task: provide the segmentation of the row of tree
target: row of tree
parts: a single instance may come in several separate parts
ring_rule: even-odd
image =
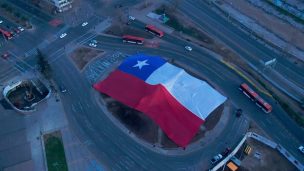
[[[52,71],[51,67],[43,53],[38,49],[37,50],[37,60],[38,70],[46,79],[50,80],[52,76]]]
[[[28,17],[27,17],[23,15],[17,11],[15,11],[13,7],[8,4],[4,3],[2,3],[0,7],[5,10],[9,13],[13,14],[14,16],[18,18],[24,22],[28,23],[27,22],[29,21]]]

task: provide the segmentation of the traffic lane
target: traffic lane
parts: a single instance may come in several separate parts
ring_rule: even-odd
[[[274,116],[280,119],[280,120],[281,121],[276,123],[281,125],[280,129],[287,129],[296,137],[298,142],[303,142],[303,130],[292,121],[286,113],[281,109],[277,107],[276,103],[274,103],[271,101],[273,100],[266,97],[263,98],[266,98],[269,103],[275,107],[273,112],[272,113]],[[223,71],[222,69],[218,71],[218,73],[231,75],[235,75],[233,74],[227,74],[231,72]],[[238,87],[240,82],[243,82],[241,81],[239,81],[239,83],[230,88],[236,89]],[[254,107],[258,109],[261,114],[260,116],[264,116],[264,113],[258,108],[254,105]],[[263,117],[259,118],[259,124],[262,119],[263,122],[267,122],[268,121],[263,121]],[[223,67],[216,66],[212,69],[216,70],[217,68],[221,68]],[[207,58],[204,59],[202,58],[204,62],[207,60],[212,58],[207,57]],[[136,50],[135,46],[131,48],[133,49],[131,50]],[[285,124],[284,125],[283,127],[282,124],[279,123],[281,122]],[[213,65],[207,64],[209,65],[207,66],[215,66]],[[254,111],[255,114],[258,111]],[[252,117],[256,117],[254,114]],[[110,45],[110,47],[112,46],[114,45]],[[195,59],[199,59],[201,58],[197,58]],[[121,47],[120,50],[122,50]],[[229,91],[229,90],[230,89],[226,90]],[[183,61],[186,62],[188,61]],[[192,61],[195,62],[197,61]],[[285,134],[288,135],[290,134]],[[231,77],[230,75],[229,77]],[[244,81],[246,80],[242,80]],[[220,82],[219,84],[221,84]],[[286,122],[287,121],[289,122]]]
[[[45,49],[44,50],[45,53],[52,53],[63,47],[65,48],[69,46],[66,45],[75,45],[82,41],[88,37],[92,36],[95,33],[89,32],[98,22],[98,18],[94,17],[88,20],[89,25],[85,26],[86,27],[81,26],[81,24],[77,26],[72,28],[68,28],[68,29],[60,33],[58,33],[56,40],[52,42],[52,46],[50,46]],[[60,39],[60,35],[63,33],[64,33],[68,34],[64,37]]]
[[[257,60],[262,58],[264,62],[271,59],[275,57],[284,63],[287,68],[290,67],[294,68],[292,73],[279,72],[282,74],[287,76],[295,74],[299,75],[303,72],[303,68],[296,66],[291,62],[281,57],[252,38],[236,28],[220,16],[219,16],[209,9],[210,7],[201,2],[199,3],[204,5],[193,5],[189,3],[181,6],[181,10],[186,14],[192,18],[194,18],[196,22],[200,24],[204,30],[206,30],[214,35],[214,36],[219,37],[224,42],[242,55],[248,59],[248,57],[254,58]],[[204,20],[202,20],[193,14],[198,14],[204,17]],[[195,11],[195,13],[191,13],[188,11]],[[237,45],[240,44],[241,46]],[[253,62],[252,60],[249,61]]]
[[[85,133],[95,138],[94,139],[99,148],[102,148],[102,153],[107,155],[103,156],[107,158],[107,163],[116,169],[123,170],[118,167],[123,167],[119,162],[129,163],[133,163],[132,165],[128,164],[130,168],[148,170],[149,168],[140,165],[146,165],[152,166],[154,162],[145,156],[145,149],[138,145],[128,136],[123,133],[104,115],[101,114],[103,113],[98,107],[98,106],[92,103],[89,108],[84,105],[77,113],[73,114],[74,117],[78,118],[78,122],[85,122],[79,125],[85,125],[85,127],[94,128],[96,129],[92,130],[85,128],[89,131]],[[90,98],[89,95],[90,93],[85,93],[78,91],[81,90],[87,92],[91,92],[93,91],[92,87],[88,85],[87,81],[82,79],[77,73],[78,71],[71,67],[68,60],[67,62],[61,63],[57,66],[59,67],[64,65],[64,68],[70,68],[57,74],[62,77],[61,80],[64,81],[67,87],[72,87],[68,90],[71,92],[72,105],[73,104],[80,106],[79,104],[85,104],[88,102],[93,102],[96,100]],[[123,160],[118,159],[118,156],[125,156]],[[64,60],[62,57],[59,62]],[[126,157],[132,155],[132,158]],[[167,164],[163,163],[162,165],[164,166]]]
[[[62,64],[59,66],[64,66],[62,65],[67,66],[66,64]],[[182,158],[179,160],[183,161],[185,159]],[[79,79],[75,79],[75,81],[78,81],[79,83]],[[76,73],[72,71],[71,71],[74,75]],[[75,89],[78,91],[79,91],[80,88]],[[73,99],[77,99],[77,96],[73,98]],[[74,85],[73,85],[73,87],[78,87]],[[200,157],[201,153],[200,153],[196,153],[199,154]],[[80,82],[84,82],[82,81],[80,81]],[[177,55],[172,55],[175,56]],[[65,73],[64,71],[63,73]],[[174,162],[176,162],[175,160]],[[65,66],[65,68],[66,68],[66,67]],[[69,71],[70,71],[70,70],[69,69]],[[81,87],[81,89],[82,89],[82,88]]]
[[[158,53],[158,52],[157,51],[157,53]],[[174,54],[174,56],[175,56],[175,55]],[[238,85],[237,84],[237,86],[238,86]],[[235,86],[234,87],[235,89]]]
[[[269,58],[276,58],[278,62],[278,64],[282,64],[282,71],[281,68],[276,68],[277,71],[283,75],[285,75],[287,79],[295,82],[296,81],[298,85],[302,83],[304,80],[303,74],[302,74],[304,70],[303,68],[299,66],[294,64],[293,62],[289,60],[280,53],[278,54],[270,49],[266,47],[262,44],[248,36],[244,35],[241,35],[240,38],[242,38],[247,42],[248,42],[256,47],[254,50],[254,48],[250,51],[256,51],[256,49],[261,49],[261,53],[265,53],[261,55],[267,55],[271,57]],[[226,23],[224,28],[229,28],[229,30],[233,30],[233,32],[231,32],[236,34],[234,35],[238,35],[236,33],[240,34],[244,34],[243,33],[232,25],[228,23],[228,25],[226,25]],[[292,79],[289,79],[295,76],[296,74],[298,78],[300,77],[301,79],[290,80]],[[211,12],[207,14],[213,15],[213,18],[216,15],[213,11],[213,13],[210,11]],[[214,21],[220,21],[217,19],[221,18],[221,16],[217,16],[219,17]],[[230,33],[226,35],[232,36],[234,34],[230,34]],[[290,70],[290,68],[293,68],[293,70]],[[222,22],[223,21],[219,22],[221,24]],[[243,45],[243,42],[240,43]],[[223,18],[221,19],[225,21]],[[239,41],[238,39],[237,43]],[[286,71],[287,69],[288,71],[288,72]],[[209,10],[211,9],[206,9]],[[283,69],[284,66],[284,71]]]
[[[304,78],[304,74],[302,72],[302,75],[301,75],[294,73],[295,74],[290,74],[288,75],[289,79],[287,80],[289,80],[297,86],[302,89],[303,93],[304,91],[304,86],[303,82]],[[284,66],[284,63],[280,63],[282,62],[278,63],[275,67],[276,69],[286,73],[292,73],[294,72],[294,68],[293,67],[287,68],[289,67]]]
[[[33,6],[27,3],[20,0],[10,0],[10,3],[14,4],[14,5],[19,7],[19,8],[24,10],[31,14],[32,15],[37,17],[43,21],[48,22],[52,20],[53,19],[52,16],[49,15],[44,12],[43,13],[40,9],[36,9],[38,8]]]

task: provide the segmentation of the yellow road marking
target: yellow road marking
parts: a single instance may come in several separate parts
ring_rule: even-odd
[[[247,77],[240,71],[230,64],[222,60],[221,61],[221,62],[234,71],[243,78],[256,88],[257,90],[268,96],[272,98],[272,95],[265,91],[260,89],[260,88],[253,83],[253,81],[252,81]]]

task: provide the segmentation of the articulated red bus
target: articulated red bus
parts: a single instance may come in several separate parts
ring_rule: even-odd
[[[256,97],[258,97],[258,94],[253,91],[247,84],[244,83],[240,85],[239,89],[248,97],[253,101],[255,101]]]
[[[143,44],[144,42],[144,38],[133,36],[129,35],[125,35],[121,38],[123,38],[123,42],[134,43],[139,44]]]
[[[272,106],[266,102],[260,97],[256,98],[256,105],[260,107],[265,113],[268,113],[272,111]]]
[[[1,35],[2,34],[3,34],[5,38],[9,40],[10,39],[13,37],[11,33],[0,28]]]
[[[255,101],[257,106],[258,106],[266,113],[268,113],[272,111],[272,106],[266,102],[254,91],[245,83],[244,83],[240,85],[239,89],[248,97],[253,101]]]
[[[145,30],[148,31],[153,34],[157,35],[159,37],[163,37],[164,36],[164,32],[155,27],[156,26],[150,25],[146,25]]]

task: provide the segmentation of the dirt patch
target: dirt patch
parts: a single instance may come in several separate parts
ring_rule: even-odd
[[[71,57],[72,59],[78,68],[78,69],[83,70],[84,67],[93,59],[98,56],[105,51],[83,47],[81,47],[76,49],[72,52]]]
[[[121,103],[104,94],[101,94],[102,99],[106,102],[106,105],[108,109],[113,115],[115,117],[125,125],[131,132],[135,133],[136,136],[152,144],[157,142],[158,136],[158,126],[149,118],[144,114]]]
[[[236,155],[236,157],[240,157],[241,159],[241,169],[247,171],[267,170],[278,171],[296,171],[297,169],[283,156],[276,150],[273,149],[253,139],[248,139],[240,149],[241,149]],[[245,155],[244,150],[247,144],[248,145],[253,149],[249,155]]]
[[[60,139],[62,139],[61,134],[61,132],[59,131],[54,131],[54,132],[43,135],[43,139],[45,143],[50,137],[56,137]]]

